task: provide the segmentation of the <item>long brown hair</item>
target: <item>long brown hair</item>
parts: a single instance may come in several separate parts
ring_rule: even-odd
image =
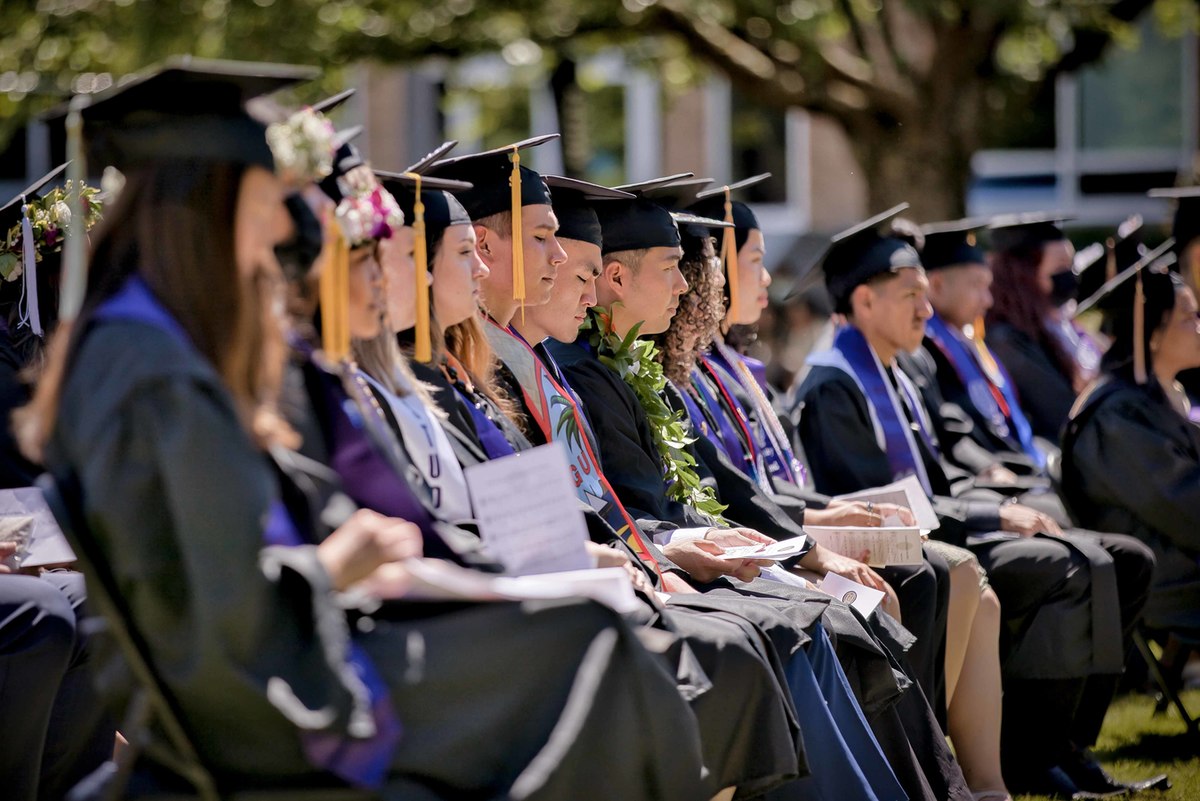
[[[711,238],[684,235],[684,254],[680,264],[680,269],[689,286],[667,331],[652,337],[659,349],[659,358],[667,378],[682,388],[689,384],[691,369],[695,366],[700,354],[708,348],[719,331],[721,322],[726,313],[727,300],[718,281],[720,267]],[[689,335],[693,341],[687,343]]]
[[[1038,275],[1044,252],[1042,245],[990,252],[988,258],[994,277],[992,286],[993,306],[987,316],[988,324],[1006,323],[1027,336],[1047,352],[1058,369],[1069,380],[1074,382],[1077,371],[1075,360],[1064,348],[1058,339],[1051,334],[1047,323],[1054,307],[1052,301],[1039,285]]]
[[[127,173],[125,184],[94,235],[86,295],[77,320],[59,327],[51,344],[46,372],[30,404],[14,416],[20,444],[29,457],[39,460],[53,429],[63,383],[97,307],[121,288],[129,277],[138,273],[162,305],[177,320],[198,352],[214,365],[232,395],[244,427],[260,445],[291,438],[275,410],[286,350],[277,311],[282,285],[277,266],[264,265],[255,276],[242,276],[235,257],[235,218],[244,166],[183,160],[134,169]]]
[[[467,372],[467,377],[477,390],[490,400],[504,415],[516,422],[519,428],[528,433],[528,423],[519,407],[496,380],[496,373],[499,363],[484,329],[485,324],[480,311],[464,321],[443,329],[437,320],[433,304],[433,292],[431,286],[425,290],[430,293],[432,356],[431,363],[439,366],[447,355],[453,356]],[[433,271],[435,261],[440,253],[445,229],[443,235],[427,241],[429,269]],[[489,225],[494,222],[492,218],[488,218]]]

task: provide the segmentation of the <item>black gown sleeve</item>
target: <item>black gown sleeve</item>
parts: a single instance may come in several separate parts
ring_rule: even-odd
[[[1057,442],[1060,432],[1068,417],[1076,397],[1071,381],[1062,374],[1039,345],[1023,335],[1007,327],[996,327],[988,331],[987,344],[995,356],[1007,369],[1017,388],[1022,409],[1026,414],[1035,435]]]
[[[1072,446],[1070,460],[1086,474],[1085,493],[1091,500],[1122,507],[1194,557],[1200,555],[1200,462],[1195,451],[1179,439],[1166,434],[1161,418],[1177,414],[1162,405],[1112,398],[1093,412],[1090,423],[1081,427]]]
[[[818,491],[830,495],[840,495],[890,483],[892,479],[886,456],[875,441],[872,423],[865,403],[852,381],[833,368],[813,368],[802,387],[800,395],[802,405],[797,416],[797,432],[808,459],[809,470]]]
[[[703,481],[714,486],[719,500],[728,507],[722,516],[736,525],[752,529],[776,539],[792,538],[803,535],[803,530],[773,498],[765,493],[748,475],[739,469],[706,437],[693,432],[694,441],[688,448],[697,462],[697,471]],[[666,399],[673,408],[686,414],[682,398],[675,387],[668,385]]]
[[[711,526],[713,522],[697,511],[668,498],[665,491],[663,466],[658,459],[648,422],[632,391],[608,368],[594,360],[588,359],[560,366],[582,403],[585,415],[599,442],[604,473],[617,496],[643,532],[652,535],[667,528]]]
[[[312,729],[346,734],[353,719],[362,719],[365,696],[345,657],[349,635],[342,612],[335,607],[328,579],[312,546],[264,549],[264,532],[277,488],[275,475],[265,456],[251,444],[216,374],[186,366],[198,358],[161,343],[165,335],[141,325],[112,325],[79,353],[77,374],[65,389],[47,467],[77,477],[88,527],[108,558],[108,566],[135,624],[150,647],[153,664],[191,726],[201,750],[227,766],[257,764],[262,772],[288,773],[302,762],[296,730]],[[133,336],[136,349],[120,339]],[[108,371],[122,380],[105,380]]]

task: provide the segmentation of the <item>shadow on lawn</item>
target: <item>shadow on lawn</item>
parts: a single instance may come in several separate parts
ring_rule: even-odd
[[[1188,760],[1200,757],[1200,738],[1183,733],[1175,734],[1143,733],[1138,739],[1112,748],[1097,750],[1094,754],[1103,762],[1118,760],[1143,760],[1157,762]]]

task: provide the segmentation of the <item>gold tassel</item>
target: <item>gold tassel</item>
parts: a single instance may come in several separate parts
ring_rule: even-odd
[[[1147,380],[1147,369],[1144,349],[1145,343],[1144,319],[1145,313],[1144,305],[1145,301],[1141,270],[1138,270],[1136,276],[1135,295],[1133,315],[1133,344],[1134,350],[1133,359],[1135,380],[1138,385],[1145,384]]]
[[[739,273],[737,254],[736,236],[734,228],[725,228],[723,235],[721,256],[725,265],[729,289],[730,304],[728,314],[730,323],[736,323],[740,308],[739,302],[740,298]],[[725,185],[725,222],[732,224],[734,220],[730,187]]]
[[[416,307],[415,342],[415,360],[428,364],[432,359],[432,354],[428,265],[425,220],[424,214],[425,210],[421,195],[421,175],[414,173],[407,174],[415,181],[415,194],[413,227],[415,235],[414,251]]]
[[[513,297],[520,305],[523,324],[525,319],[524,303],[526,296],[523,248],[522,201],[519,148],[514,148],[511,158],[513,167],[510,180],[511,194],[512,240],[511,246],[512,260]]]
[[[322,348],[327,358],[337,363],[349,355],[350,343],[348,320],[349,298],[349,243],[345,238],[340,224],[331,216],[329,229],[333,235],[326,240],[321,260],[322,268],[319,278],[319,294],[321,306],[322,338]]]
[[[984,366],[987,373],[991,376],[999,375],[999,368],[993,356],[987,347],[985,341],[985,327],[984,316],[977,317],[972,326],[972,340]]]
[[[1109,238],[1106,243],[1106,247],[1108,252],[1106,267],[1106,282],[1113,280],[1117,275],[1117,265],[1115,249],[1115,243],[1113,239]]]

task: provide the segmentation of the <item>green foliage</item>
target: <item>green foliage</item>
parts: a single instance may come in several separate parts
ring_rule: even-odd
[[[689,433],[682,413],[671,409],[662,396],[667,382],[656,356],[657,350],[651,341],[638,338],[639,324],[632,327],[623,339],[614,332],[609,312],[601,307],[593,307],[580,331],[587,336],[601,363],[618,374],[633,391],[646,414],[664,470],[664,480],[669,497],[704,513],[721,525],[727,524],[720,514],[727,508],[719,503],[712,488],[703,484],[695,470],[696,461],[685,448],[695,440]]]

